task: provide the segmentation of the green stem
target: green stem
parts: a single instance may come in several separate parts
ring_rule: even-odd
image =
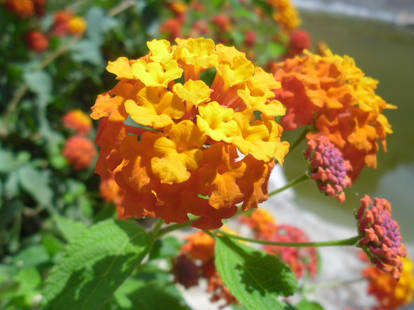
[[[159,234],[162,226],[164,224],[164,220],[160,218],[154,228],[151,233],[151,239],[147,248],[146,253],[145,255],[150,252],[151,252],[153,245],[158,238],[159,238]]]
[[[270,197],[279,193],[302,182],[306,181],[306,180],[310,179],[309,175],[305,173],[305,174],[301,176],[294,179],[287,184],[282,187],[271,192],[267,195]]]
[[[281,246],[292,247],[316,247],[339,246],[351,246],[356,245],[360,237],[358,236],[346,239],[330,241],[310,242],[277,242],[264,240],[241,237],[236,235],[230,234],[221,230],[217,230],[216,232],[224,236],[235,239],[249,242],[267,245]]]
[[[309,127],[305,127],[305,128],[295,141],[293,143],[291,146],[289,151],[291,152],[292,151],[304,140],[308,132],[310,132],[310,131]]]
[[[167,234],[172,231],[184,228],[190,227],[194,221],[198,219],[200,217],[197,217],[187,222],[181,223],[173,224],[164,228],[159,231],[158,236],[159,237],[163,236],[163,235]]]
[[[331,288],[341,286],[349,285],[367,280],[365,278],[361,277],[362,278],[357,278],[353,279],[338,281],[322,282],[303,286],[300,290],[302,293],[313,292],[320,288]]]

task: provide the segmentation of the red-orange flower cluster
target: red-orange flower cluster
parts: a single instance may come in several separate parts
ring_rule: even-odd
[[[95,146],[91,140],[81,135],[76,135],[78,136],[73,136],[68,139],[64,147],[63,154],[69,163],[73,166],[75,170],[79,170],[84,169],[90,166],[94,160],[96,156],[96,150]]]
[[[320,134],[325,135],[340,149],[345,159],[350,161],[353,168],[350,176],[354,181],[365,165],[375,168],[377,164],[378,141],[382,142],[384,150],[386,151],[386,135],[392,133],[391,127],[383,113],[384,109],[394,108],[375,93],[377,81],[365,76],[363,72],[356,66],[354,60],[347,56],[341,57],[326,50],[324,56],[316,55],[306,52],[304,56],[295,57],[278,64],[276,71],[276,77],[282,84],[282,89],[276,91],[279,99],[287,106],[287,113],[282,121],[284,128],[289,130],[311,124],[316,127],[317,132],[309,133],[308,138],[314,137]]]
[[[402,258],[406,256],[406,248],[403,242],[398,223],[392,219],[391,209],[391,205],[385,198],[375,198],[375,202],[367,195],[360,200],[362,204],[356,216],[358,223],[358,227],[361,238],[359,244],[368,256],[373,264],[381,270],[392,274],[393,278],[398,280],[403,269]]]
[[[119,82],[110,92],[99,95],[91,115],[95,119],[102,118],[96,140],[101,149],[96,171],[104,179],[109,175],[114,175],[115,180],[124,193],[118,209],[120,218],[151,216],[163,218],[167,222],[188,222],[188,212],[201,217],[193,223],[195,227],[208,229],[217,228],[222,225],[222,219],[230,217],[237,212],[236,204],[241,203],[244,210],[257,207],[258,203],[267,199],[267,183],[275,158],[282,163],[290,145],[280,140],[282,128],[275,120],[275,116],[284,114],[284,106],[274,99],[274,91],[279,86],[272,76],[250,62],[245,55],[234,48],[214,44],[212,40],[200,38],[184,40],[177,39],[178,44],[172,47],[167,40],[154,40],[148,43],[150,54],[134,61],[121,57],[108,65],[107,70],[118,76]],[[208,68],[216,71],[212,84],[208,86],[200,77]],[[262,113],[260,119],[256,119],[256,110]],[[238,150],[246,156],[241,158]],[[129,126],[124,123],[128,118]]]
[[[49,46],[49,41],[48,37],[44,34],[42,32],[33,30],[34,31],[29,31],[26,35],[26,43],[29,48],[39,53],[45,51]]]
[[[85,135],[89,133],[91,131],[92,127],[92,123],[91,119],[87,114],[80,110],[71,110],[64,115],[63,119],[63,123],[66,128],[74,130],[76,133]]]

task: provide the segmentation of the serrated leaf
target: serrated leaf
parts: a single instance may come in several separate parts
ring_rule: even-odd
[[[298,310],[324,310],[324,308],[320,303],[313,301],[309,301],[308,299],[304,298],[296,305],[296,306]]]
[[[130,275],[135,267],[139,265],[145,254],[146,249],[150,240],[149,235],[139,226],[133,222],[108,220],[92,226],[83,233],[73,242],[68,245],[64,256],[51,271],[46,283],[44,294],[44,301],[45,309],[99,309],[108,301],[116,290]]]
[[[279,259],[262,251],[260,251],[225,237],[220,237],[216,239],[216,246],[215,251],[216,255],[215,264],[220,275],[226,285],[239,302],[249,309],[273,310],[282,309],[288,309],[292,307],[279,300],[278,296],[290,296],[298,289],[298,281],[289,266]]]
[[[87,230],[87,228],[85,224],[81,222],[72,220],[68,218],[58,215],[56,215],[55,218],[57,226],[60,231],[65,239],[69,242],[72,242],[80,235]]]
[[[18,171],[19,177],[19,181],[24,190],[30,194],[36,201],[39,204],[43,206],[51,206],[52,202],[53,193],[49,185],[49,174],[45,171],[40,171],[29,165],[25,165]]]

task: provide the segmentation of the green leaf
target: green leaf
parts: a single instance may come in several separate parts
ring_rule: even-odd
[[[170,259],[171,258],[177,256],[182,245],[182,242],[178,239],[177,238],[172,236],[169,236],[162,239],[158,239],[154,244],[151,251],[150,256],[151,259],[162,258]]]
[[[97,43],[91,40],[83,40],[78,42],[71,47],[71,55],[73,59],[78,62],[88,62],[94,65],[99,66],[103,64],[103,61],[99,47]]]
[[[36,169],[29,165],[25,165],[18,171],[19,177],[19,181],[24,190],[30,194],[36,201],[39,204],[43,206],[51,206],[52,202],[53,193],[49,186],[49,175],[47,171],[40,171]]]
[[[311,301],[305,298],[303,298],[296,306],[298,310],[324,310],[323,306],[317,302]]]
[[[42,71],[34,71],[30,72],[24,72],[24,79],[28,85],[31,90],[37,94],[41,105],[46,106],[47,103],[50,97],[51,92],[52,88],[52,81],[49,75]]]
[[[169,279],[160,277],[160,274],[149,274],[144,275],[140,275],[137,277],[128,279],[116,292],[114,296],[115,301],[121,309],[131,309],[150,310],[157,309],[180,310],[188,310],[190,309],[185,303],[183,298],[174,283]]]
[[[45,309],[99,309],[108,301],[116,290],[131,274],[134,268],[139,265],[145,254],[150,240],[149,235],[139,226],[133,222],[108,220],[92,226],[67,246],[64,256],[51,271],[46,283],[44,294],[44,301]]]
[[[257,250],[225,237],[216,238],[216,246],[215,251],[216,255],[215,264],[220,275],[226,285],[239,302],[249,309],[273,310],[282,309],[288,309],[291,307],[279,300],[278,296],[289,296],[295,293],[298,287],[298,281],[288,265],[279,259],[262,251]]]
[[[30,247],[29,247],[21,251],[17,255],[13,257],[12,261],[15,266],[20,267],[36,267],[40,265],[49,261],[50,257],[47,251],[44,247],[43,245],[35,245]]]
[[[86,32],[87,36],[99,46],[103,43],[105,33],[112,28],[117,24],[116,19],[110,17],[102,8],[94,6],[90,9],[86,15],[86,19],[88,26]]]
[[[53,218],[55,218],[57,226],[60,231],[65,239],[69,242],[72,242],[80,235],[87,230],[87,228],[85,224],[81,222],[75,221],[65,217],[58,215],[57,215]]]

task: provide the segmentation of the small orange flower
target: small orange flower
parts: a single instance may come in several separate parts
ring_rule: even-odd
[[[277,224],[276,220],[271,213],[263,209],[257,209],[252,212],[250,216],[243,216],[240,218],[240,222],[245,223],[253,230],[258,238],[265,238],[265,237],[269,238],[275,234],[277,229]]]
[[[63,123],[66,128],[74,130],[76,133],[81,134],[87,134],[91,131],[92,127],[92,122],[90,117],[82,111],[80,110],[72,110],[70,111],[64,115],[63,119]]]
[[[91,165],[94,160],[96,156],[96,149],[92,141],[85,137],[81,136],[73,136],[67,140],[63,150],[63,154],[69,163],[73,166],[75,170],[79,170],[87,168]]]
[[[273,16],[274,20],[280,24],[286,31],[292,31],[299,27],[301,22],[300,17],[298,12],[290,0],[268,0],[268,2],[275,10]]]
[[[202,231],[198,231],[186,238],[187,242],[181,249],[181,253],[185,254],[194,259],[199,259],[203,261],[203,262],[207,262],[214,258],[215,240],[207,234]]]
[[[31,31],[26,34],[26,42],[28,47],[33,50],[39,53],[45,51],[49,46],[49,41],[46,35],[39,31]]]
[[[374,308],[378,310],[392,310],[408,304],[413,300],[414,294],[414,285],[413,264],[410,258],[408,257],[402,259],[403,267],[403,271],[399,280],[400,281],[395,280],[390,274],[382,271],[374,266],[367,267],[363,272],[364,277],[368,280],[368,293],[375,296],[380,303]]]
[[[77,35],[82,35],[85,31],[87,27],[87,23],[86,22],[82,17],[78,16],[74,16],[73,18],[72,16],[68,22],[68,31],[70,34]]]

